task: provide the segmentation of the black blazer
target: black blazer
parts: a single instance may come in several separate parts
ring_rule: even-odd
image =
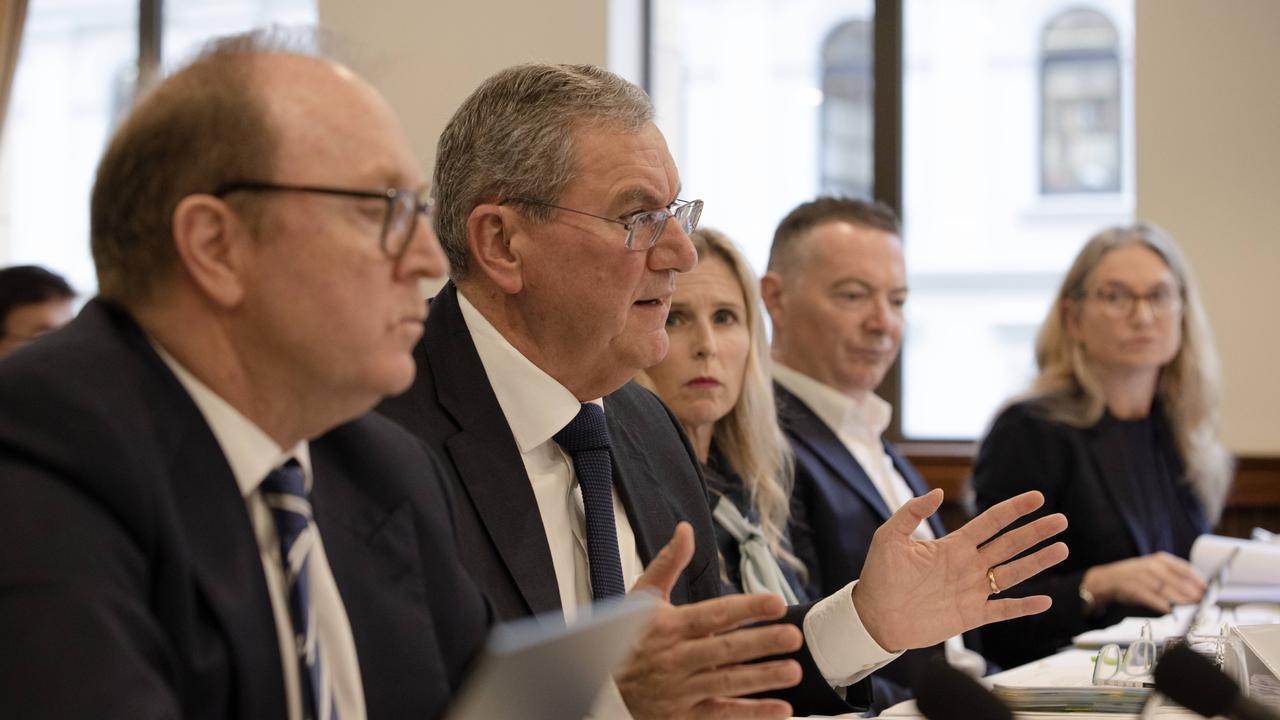
[[[419,370],[412,388],[401,396],[384,401],[378,410],[419,436],[445,460],[465,565],[492,601],[500,618],[507,619],[561,608],[558,586],[544,527],[516,442],[490,385],[460,310],[456,287],[450,282],[431,303],[425,335],[414,351]],[[631,382],[603,399],[613,447],[614,481],[635,535],[641,560],[647,564],[670,538],[679,520],[691,522],[695,537],[695,555],[673,589],[672,603],[681,604],[717,597],[720,593],[719,561],[706,490],[694,453],[674,416],[653,394]],[[800,686],[776,695],[793,703],[799,712],[835,714],[851,710],[826,684],[806,648],[795,655],[806,672]],[[785,620],[799,625],[808,606],[793,607]],[[849,694],[855,703],[864,691],[855,686]]]
[[[0,645],[0,705],[17,718],[284,718],[285,700],[277,634],[254,533],[240,491],[216,440],[196,406],[126,312],[94,299],[73,323],[0,362]],[[441,713],[485,636],[490,619],[487,604],[459,563],[445,491],[426,448],[386,420],[370,415],[339,427],[312,442],[314,513],[355,640],[370,718],[433,717]]]
[[[1010,406],[998,415],[980,449],[974,468],[973,486],[979,511],[1024,491],[1039,489],[1046,497],[1045,505],[1023,521],[1058,512],[1065,513],[1070,527],[1050,542],[1066,541],[1071,553],[1065,561],[1008,591],[1010,596],[1050,595],[1054,605],[1045,613],[983,628],[984,647],[996,661],[1006,665],[1020,664],[1052,653],[1071,642],[1071,637],[1090,628],[1108,626],[1127,616],[1152,614],[1143,608],[1116,604],[1089,618],[1085,614],[1078,590],[1085,571],[1090,567],[1150,553],[1154,550],[1140,524],[1138,509],[1145,499],[1137,496],[1129,479],[1123,438],[1115,432],[1106,432],[1109,415],[1092,428],[1078,428],[1047,419],[1040,404],[1028,400]],[[1185,472],[1173,438],[1158,406],[1153,409],[1156,431],[1156,453],[1177,483],[1177,495],[1194,534],[1177,541],[1188,549],[1195,536],[1210,529],[1204,514],[1185,482]]]

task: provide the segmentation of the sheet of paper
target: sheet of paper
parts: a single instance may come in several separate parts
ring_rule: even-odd
[[[1193,544],[1190,555],[1191,564],[1203,575],[1209,577],[1237,547],[1241,550],[1232,562],[1226,577],[1226,585],[1259,585],[1280,586],[1280,544],[1210,535],[1201,535]]]

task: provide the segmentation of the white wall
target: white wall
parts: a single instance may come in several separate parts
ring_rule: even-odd
[[[507,0],[435,0],[430,2],[398,0],[319,0],[320,24],[344,43],[354,65],[386,95],[401,115],[417,155],[428,172],[433,163],[436,141],[454,110],[481,81],[498,70],[522,62],[539,61],[607,64],[607,0],[541,0],[534,2]]]
[[[1138,215],[1166,227],[1185,249],[1194,268],[1216,334],[1226,382],[1224,442],[1238,454],[1274,454],[1280,451],[1280,236],[1280,84],[1274,76],[1280,60],[1280,2],[1266,0],[1137,0],[1136,105]]]

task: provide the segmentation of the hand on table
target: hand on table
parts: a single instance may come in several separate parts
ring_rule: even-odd
[[[1195,603],[1200,600],[1206,588],[1206,582],[1188,561],[1164,551],[1092,567],[1085,573],[1081,586],[1091,593],[1099,607],[1118,602],[1144,606],[1161,613],[1170,613],[1174,604]]]
[[[938,540],[917,540],[911,536],[917,526],[935,512],[942,502],[942,491],[936,490],[907,502],[876,531],[858,584],[854,587],[853,602],[868,633],[886,650],[897,651],[930,646],[982,625],[1042,612],[1050,607],[1051,599],[1044,595],[1003,599],[992,597],[987,571],[992,568],[997,586],[1003,591],[1068,557],[1066,544],[1058,542],[1011,562],[1005,562],[1065,529],[1068,523],[1062,514],[1048,515],[991,540],[999,532],[1043,504],[1043,496],[1038,491],[1026,492],[993,506],[959,529]]]
[[[779,618],[786,610],[781,598],[767,593],[731,595],[688,605],[673,606],[668,602],[671,588],[694,554],[692,527],[682,521],[667,546],[654,559],[632,589],[653,592],[662,600],[629,662],[614,676],[626,705],[635,719],[722,718],[779,719],[791,717],[791,706],[780,700],[743,699],[738,696],[793,686],[801,680],[801,668],[795,660],[742,664],[753,659],[796,651],[803,643],[802,631],[790,624],[776,624],[740,629],[742,625]]]

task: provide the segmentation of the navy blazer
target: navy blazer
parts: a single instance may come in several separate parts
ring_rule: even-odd
[[[1153,553],[1148,536],[1141,526],[1139,507],[1145,500],[1134,495],[1123,438],[1117,433],[1107,431],[1109,415],[1092,428],[1078,428],[1048,419],[1037,401],[1025,401],[1008,406],[997,416],[975,460],[973,483],[979,511],[1027,490],[1039,490],[1045,494],[1045,504],[1021,522],[1058,512],[1065,513],[1070,526],[1060,535],[1046,542],[1066,541],[1071,553],[1065,561],[1007,591],[1009,596],[1050,595],[1054,605],[1044,613],[983,628],[983,645],[996,661],[1012,667],[1052,653],[1071,642],[1073,636],[1091,628],[1108,626],[1127,616],[1153,614],[1142,607],[1116,604],[1088,618],[1078,592],[1084,573],[1089,567]],[[1175,539],[1187,552],[1196,535],[1209,531],[1209,523],[1185,480],[1185,471],[1172,434],[1157,403],[1153,410],[1156,433],[1156,455],[1177,484],[1176,495],[1188,521],[1173,526],[1195,528],[1193,535]]]
[[[407,393],[384,401],[378,410],[419,436],[445,460],[465,564],[492,601],[501,619],[508,619],[561,608],[558,585],[541,517],[516,442],[491,386],[462,315],[455,286],[451,281],[431,303],[425,334],[415,351],[419,374]],[[678,522],[690,521],[695,534],[695,555],[672,591],[672,603],[681,604],[717,597],[721,592],[716,540],[706,490],[696,458],[675,417],[652,393],[631,382],[603,399],[612,442],[614,482],[635,535],[640,558],[646,565],[670,539]],[[789,700],[801,713],[839,714],[852,710],[825,682],[806,648],[793,655],[806,671],[800,686],[773,695]],[[785,621],[800,624],[808,606],[792,607]],[[865,695],[861,685],[849,689],[851,702]]]
[[[127,313],[96,299],[72,323],[0,362],[0,648],[0,703],[9,715],[26,718],[283,718],[286,706],[277,633],[257,545],[244,500],[220,447],[197,407]],[[370,718],[435,717],[441,713],[485,637],[490,620],[487,604],[460,564],[439,469],[420,443],[384,419],[369,415],[336,428],[312,442],[314,516],[351,625]]]

